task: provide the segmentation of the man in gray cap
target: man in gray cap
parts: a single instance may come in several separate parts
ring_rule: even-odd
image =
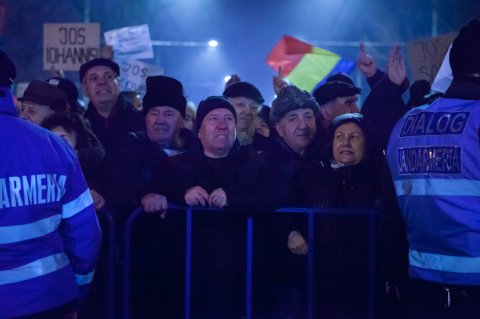
[[[453,81],[443,97],[428,105],[412,109],[397,123],[392,132],[388,146],[387,156],[395,187],[400,210],[406,222],[409,245],[409,268],[410,284],[408,318],[471,318],[480,315],[480,194],[478,186],[480,182],[480,168],[478,161],[480,114],[480,21],[475,19],[461,29],[452,44],[449,59],[453,76]]]
[[[237,82],[227,86],[223,93],[234,107],[238,117],[237,126],[237,139],[241,145],[245,145],[256,144],[256,139],[263,139],[260,135],[255,132],[257,114],[260,107],[264,101],[264,99],[259,90],[253,85],[247,82]]]
[[[110,146],[113,141],[123,134],[130,131],[141,131],[144,127],[144,119],[142,113],[136,110],[134,106],[129,102],[119,98],[120,91],[118,78],[120,74],[120,69],[117,63],[111,60],[103,58],[97,58],[84,63],[80,68],[79,75],[84,95],[89,98],[89,103],[84,116],[90,121],[93,131],[100,140],[108,152]]]
[[[361,91],[358,87],[354,86],[353,82],[347,74],[338,73],[329,78],[326,83],[314,90],[312,93],[320,107],[320,123],[326,130],[334,118],[342,114],[349,113],[358,113],[359,109],[356,103],[357,101],[357,96]]]

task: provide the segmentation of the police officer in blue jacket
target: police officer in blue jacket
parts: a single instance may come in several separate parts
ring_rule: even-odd
[[[90,193],[75,155],[69,146],[59,137],[18,117],[13,101],[11,86],[16,75],[15,66],[8,56],[0,49],[0,251],[0,318],[74,318],[77,307],[84,298],[93,277],[95,264],[100,246],[101,234]]]
[[[408,112],[396,125],[390,139],[387,154],[401,212],[406,222],[409,247],[409,263],[410,289],[408,297],[409,318],[480,318],[480,166],[478,161],[480,148],[480,21],[475,19],[461,29],[451,47],[449,60],[453,76],[453,81],[443,97],[430,104],[417,107]]]

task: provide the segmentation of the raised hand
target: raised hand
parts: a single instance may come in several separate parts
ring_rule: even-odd
[[[401,85],[406,77],[406,70],[404,60],[400,50],[400,46],[397,44],[395,44],[392,49],[389,55],[388,64],[388,69],[387,73],[390,81],[397,85]]]
[[[360,51],[359,56],[357,59],[357,66],[362,73],[367,77],[371,77],[372,76],[376,73],[378,68],[376,62],[373,57],[366,52],[366,49],[364,43],[362,43],[364,42],[360,43]]]
[[[231,78],[226,82],[225,87],[225,89],[232,85],[241,81],[239,76],[237,74],[233,74],[229,77]]]

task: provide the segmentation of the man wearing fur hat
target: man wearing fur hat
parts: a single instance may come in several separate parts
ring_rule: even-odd
[[[461,29],[451,46],[449,59],[453,76],[453,81],[443,97],[428,105],[412,109],[397,123],[390,138],[387,155],[401,213],[406,221],[409,245],[409,273],[410,277],[409,318],[472,318],[480,315],[480,224],[477,219],[480,213],[479,200],[480,167],[478,163],[480,117],[480,21],[475,19]]]
[[[88,97],[89,103],[86,111],[84,115],[90,122],[92,130],[102,143],[108,152],[112,142],[124,134],[130,131],[141,131],[144,127],[144,119],[141,112],[135,110],[135,107],[129,102],[119,97],[120,90],[118,77],[120,76],[120,69],[117,63],[111,60],[103,58],[96,58],[81,65],[79,75],[84,95]]]
[[[269,198],[274,202],[276,207],[303,207],[308,205],[299,179],[303,170],[312,162],[320,158],[321,138],[322,134],[316,123],[320,113],[318,104],[310,94],[292,85],[288,85],[280,90],[276,98],[272,103],[269,119],[275,146],[267,151],[268,164],[267,169],[269,184],[265,186],[269,191]],[[268,290],[264,294],[267,298],[267,304],[275,305],[268,311],[272,317],[282,317],[303,318],[307,315],[302,313],[299,299],[305,298],[301,296],[302,286],[305,280],[302,276],[305,265],[304,255],[308,252],[308,245],[301,234],[305,232],[304,221],[294,216],[288,219],[271,218],[260,221],[266,224],[257,223],[257,227],[272,230],[261,234],[261,241],[268,242],[269,249],[263,253],[261,263],[268,265],[266,268],[264,289]],[[284,249],[287,240],[289,250]]]
[[[108,196],[115,201],[137,203],[137,199],[146,192],[146,188],[152,180],[157,171],[166,160],[166,157],[182,153],[189,147],[193,139],[193,134],[188,130],[183,128],[183,120],[185,115],[186,105],[182,83],[175,79],[165,76],[149,76],[146,81],[147,90],[143,100],[143,110],[145,125],[145,131],[130,132],[115,142],[107,154],[104,171],[107,184],[106,188]],[[150,207],[147,203],[144,207],[146,211],[155,211],[157,207]],[[166,170],[161,168],[161,175],[165,175]],[[162,202],[165,206],[167,199],[163,198]]]
[[[141,203],[146,213],[164,212],[168,206],[176,178],[172,173],[169,157],[183,153],[193,143],[193,133],[183,127],[187,103],[181,82],[171,77],[163,76],[149,76],[146,81],[147,89],[143,101],[143,110],[145,125],[145,132],[131,132],[114,143],[105,161],[105,179],[107,183],[107,201],[114,205],[121,216],[117,215],[116,221],[123,227],[123,218]],[[146,219],[140,219],[136,224],[136,229],[141,229],[141,234],[135,237],[140,243],[148,242],[148,247],[142,247],[142,256],[156,255],[162,261],[149,260],[149,262],[137,261],[141,269],[136,268],[134,273],[141,287],[133,286],[134,295],[143,296],[134,300],[132,307],[138,316],[170,318],[178,317],[182,308],[181,302],[183,292],[181,282],[184,274],[178,255],[182,250],[179,246],[181,232],[177,219],[169,218],[159,223]]]

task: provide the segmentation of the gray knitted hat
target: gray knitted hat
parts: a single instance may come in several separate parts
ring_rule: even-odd
[[[273,125],[282,119],[285,114],[293,110],[304,108],[308,108],[312,109],[317,119],[320,115],[319,106],[315,99],[306,91],[302,90],[297,87],[293,85],[289,85],[281,89],[276,99],[272,102],[272,106],[270,111],[269,122]]]

